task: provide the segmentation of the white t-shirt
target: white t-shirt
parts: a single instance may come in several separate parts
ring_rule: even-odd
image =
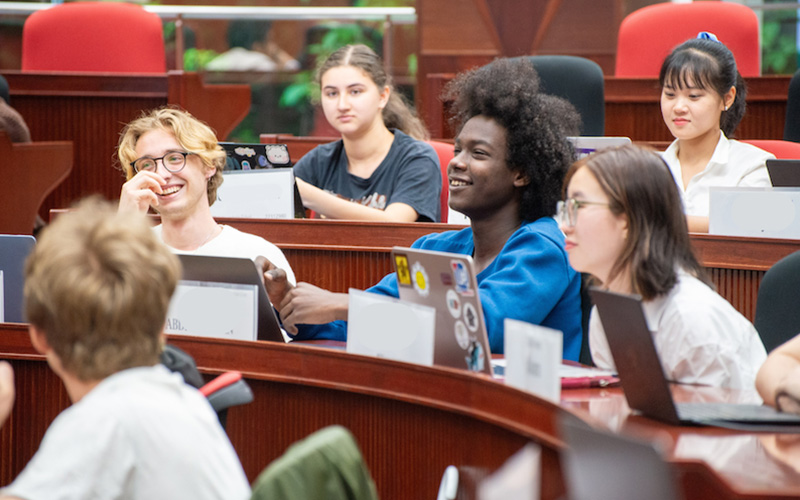
[[[290,283],[296,284],[295,276],[286,258],[280,249],[273,244],[258,236],[242,232],[230,226],[222,225],[222,231],[219,235],[193,251],[183,251],[167,246],[176,254],[246,258],[254,260],[259,256],[265,257],[277,267],[284,270]],[[153,228],[158,237],[163,241],[161,224]]]
[[[766,166],[766,160],[776,158],[773,154],[746,143],[727,139],[724,133],[720,133],[720,138],[711,159],[705,169],[693,177],[685,190],[680,163],[677,157],[678,149],[678,140],[674,141],[661,155],[669,167],[681,194],[686,215],[709,217],[709,187],[772,187]]]
[[[754,326],[737,311],[727,301],[698,279],[684,272],[678,272],[678,282],[670,292],[653,300],[643,302],[643,307],[666,377],[675,382],[741,389],[750,389],[754,387],[756,373],[766,358],[766,351]],[[598,312],[595,306],[591,312],[589,335],[591,354],[596,365],[605,369],[615,369],[614,364]]]
[[[37,452],[15,481],[0,493],[29,500],[119,499],[164,500],[186,499],[199,500],[247,500],[250,495],[249,484],[236,454],[209,403],[197,390],[185,384],[181,376],[158,365],[124,370],[106,378],[79,401],[62,412],[49,427]]]

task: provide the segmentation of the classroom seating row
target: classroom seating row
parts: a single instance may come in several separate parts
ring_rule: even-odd
[[[619,389],[576,389],[563,391],[560,406],[479,375],[447,368],[420,366],[349,354],[340,350],[315,346],[171,336],[169,342],[192,354],[204,374],[213,375],[229,370],[242,371],[256,396],[251,404],[230,409],[227,418],[227,431],[250,480],[292,443],[325,426],[338,423],[353,431],[382,498],[434,498],[442,473],[448,464],[495,469],[530,440],[542,446],[542,500],[554,500],[565,495],[559,453],[563,445],[555,423],[567,412],[600,426],[654,440],[670,437],[665,450],[669,461],[677,467],[685,499],[791,498],[800,495],[800,477],[796,471],[798,457],[771,456],[762,440],[780,438],[771,434],[752,434],[718,429],[673,427],[631,414]],[[51,372],[42,356],[36,355],[29,342],[25,325],[0,324],[0,358],[12,361],[17,377],[18,397],[14,412],[0,433],[0,483],[7,484],[33,455],[47,426],[69,402],[60,380]],[[708,390],[686,386],[673,390],[677,400],[724,400],[737,394],[720,389]]]

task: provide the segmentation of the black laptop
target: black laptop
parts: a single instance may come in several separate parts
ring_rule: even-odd
[[[0,235],[0,270],[3,276],[2,283],[2,301],[0,301],[0,307],[4,306],[3,322],[25,323],[23,308],[24,262],[36,243],[32,236],[24,235]]]
[[[790,159],[767,159],[766,165],[771,182],[773,187],[800,187],[800,160]]]
[[[608,343],[628,405],[645,416],[676,425],[710,425],[751,430],[787,431],[800,432],[800,415],[783,413],[764,405],[725,403],[674,403],[652,335],[649,331],[640,296],[628,295],[592,288],[590,292],[593,303],[597,306]]]

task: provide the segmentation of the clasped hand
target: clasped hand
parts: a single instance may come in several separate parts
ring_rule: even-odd
[[[285,271],[277,267],[264,257],[260,257],[255,260],[263,271],[264,282],[270,301],[279,313],[284,329],[289,333],[293,335],[297,334],[297,324],[321,324],[340,319],[346,319],[347,312],[348,298],[346,294],[334,293],[307,283],[298,283],[295,287],[288,281]]]

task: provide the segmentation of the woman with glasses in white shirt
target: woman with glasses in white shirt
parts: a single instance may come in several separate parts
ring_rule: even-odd
[[[766,357],[765,349],[753,325],[711,288],[692,250],[679,193],[668,168],[658,154],[633,146],[601,151],[582,159],[572,165],[565,178],[564,198],[559,207],[559,217],[571,266],[578,271],[591,274],[597,285],[618,293],[636,294],[642,297],[646,316],[667,377],[676,382],[735,388],[752,388],[756,372]],[[594,308],[590,318],[589,337],[592,360],[600,367],[613,369],[614,365],[598,313]]]

